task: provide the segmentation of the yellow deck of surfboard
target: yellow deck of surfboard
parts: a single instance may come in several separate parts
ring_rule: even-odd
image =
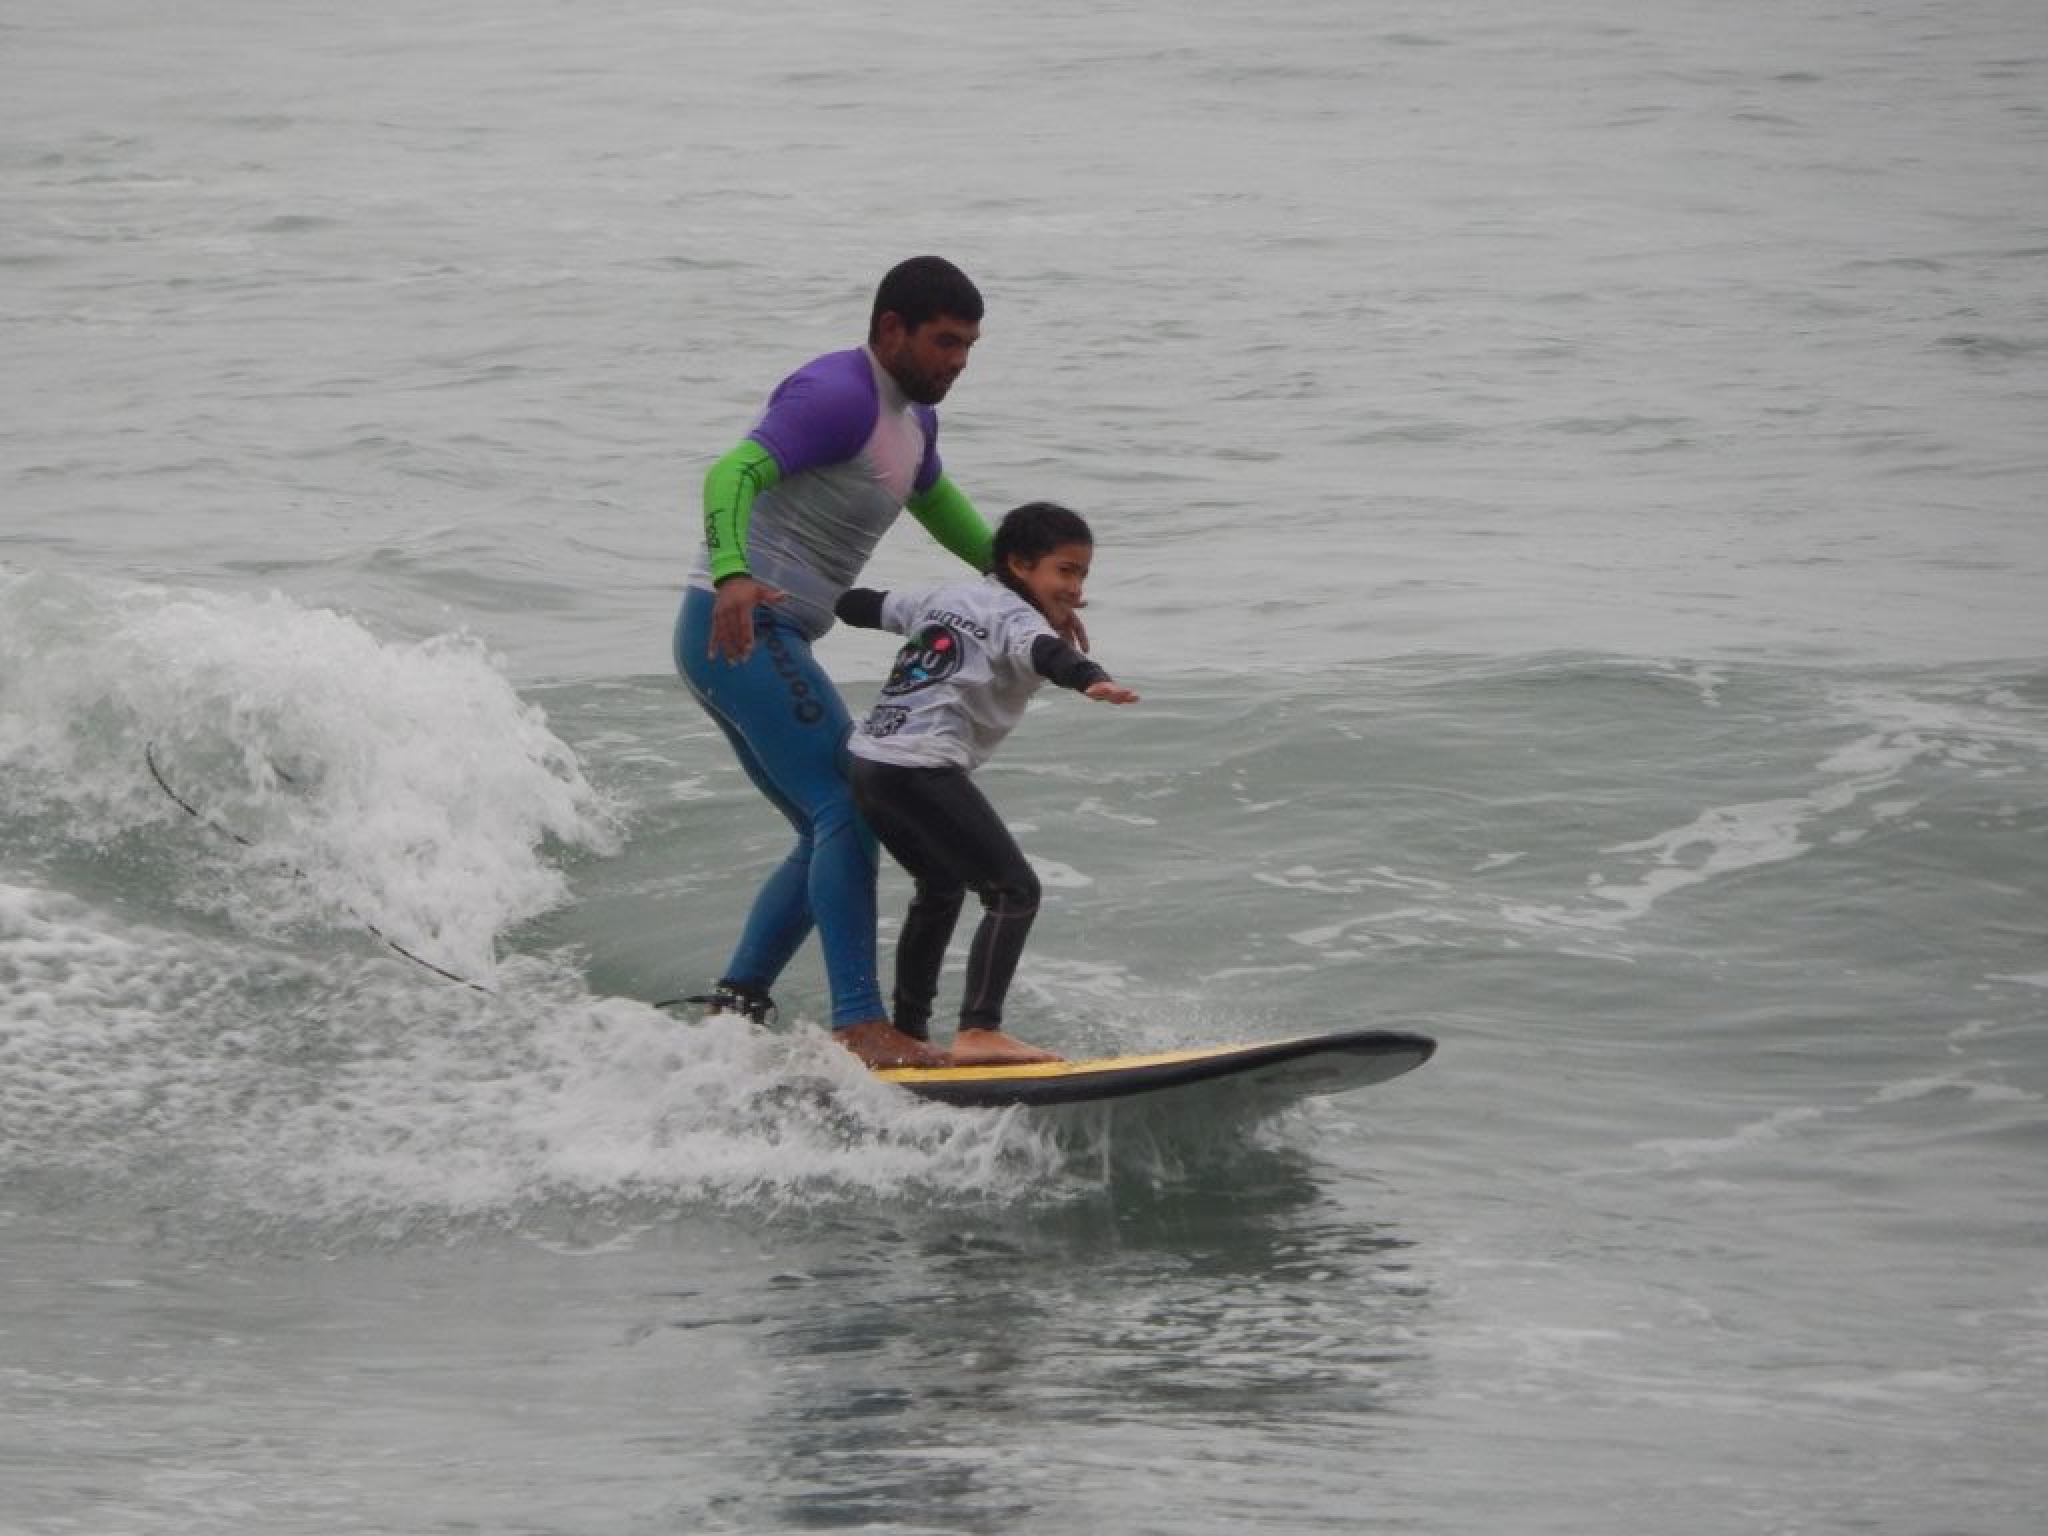
[[[1345,1091],[1407,1072],[1427,1061],[1436,1044],[1426,1036],[1382,1030],[1351,1030],[1258,1042],[1051,1062],[918,1068],[906,1067],[877,1069],[875,1076],[926,1098],[965,1107],[1044,1106],[1116,1099],[1212,1083],[1229,1083],[1279,1099]]]
[[[1258,1048],[1247,1045],[1202,1047],[1163,1052],[1034,1063],[994,1064],[932,1068],[878,1068],[875,1075],[890,1082],[978,1081],[1058,1078],[1123,1071],[1229,1057],[1233,1053]]]

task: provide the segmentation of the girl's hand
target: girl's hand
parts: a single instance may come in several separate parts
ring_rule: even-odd
[[[1085,691],[1086,696],[1094,700],[1122,705],[1138,702],[1140,697],[1138,693],[1111,680],[1105,679],[1090,685]]]

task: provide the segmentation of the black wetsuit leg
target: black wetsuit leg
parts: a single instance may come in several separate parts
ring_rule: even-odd
[[[924,1039],[945,953],[967,888],[977,892],[985,911],[970,948],[960,1020],[962,1028],[1000,1029],[1004,1002],[1039,904],[1041,883],[994,808],[963,769],[905,767],[852,758],[852,781],[856,802],[885,847],[914,879],[916,889],[897,949],[894,1020],[898,1029]]]

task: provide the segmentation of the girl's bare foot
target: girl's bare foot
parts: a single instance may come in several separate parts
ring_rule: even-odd
[[[870,1068],[901,1067],[939,1067],[951,1064],[947,1053],[897,1030],[887,1018],[881,1018],[834,1030],[834,1037]]]
[[[950,1053],[952,1064],[960,1066],[1017,1064],[1055,1062],[1064,1059],[1056,1053],[1025,1043],[997,1030],[973,1028],[959,1030]]]

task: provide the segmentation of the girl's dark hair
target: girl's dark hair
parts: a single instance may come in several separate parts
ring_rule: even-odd
[[[1064,544],[1094,544],[1090,527],[1079,514],[1061,505],[1049,502],[1033,502],[1016,507],[1004,516],[995,532],[993,549],[995,574],[1006,583],[1010,582],[1009,558],[1014,555],[1031,564]]]
[[[869,341],[878,340],[881,315],[892,312],[898,315],[906,330],[913,330],[942,314],[978,324],[984,316],[984,299],[974,284],[959,268],[943,258],[929,254],[904,260],[883,276],[872,305]]]

